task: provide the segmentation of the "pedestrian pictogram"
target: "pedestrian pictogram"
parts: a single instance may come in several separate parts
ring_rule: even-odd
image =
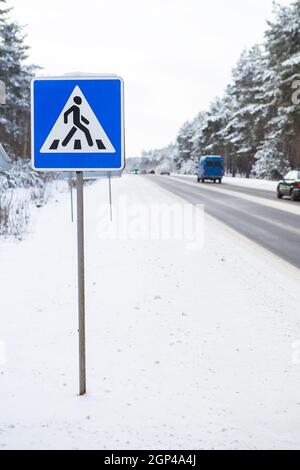
[[[76,86],[44,143],[41,149],[41,153],[56,152],[64,153],[70,151],[72,152],[91,153],[97,152],[102,153],[113,153],[115,150],[107,135],[81,90],[79,86]]]

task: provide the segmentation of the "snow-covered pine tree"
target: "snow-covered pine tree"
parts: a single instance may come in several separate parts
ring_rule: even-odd
[[[24,62],[27,57],[28,48],[25,43],[25,37],[20,26],[9,18],[10,9],[5,8],[6,0],[0,0],[0,80],[4,81],[6,86],[6,106],[1,106],[0,127],[0,137],[1,141],[7,144],[10,155],[14,158],[22,157],[29,158],[30,148],[30,127],[29,123],[30,117],[30,82],[34,74],[35,67],[24,65]]]
[[[171,143],[166,147],[158,149],[154,149],[147,151],[142,151],[142,155],[137,163],[133,158],[135,165],[136,163],[140,170],[148,170],[157,169],[158,171],[162,168],[168,168],[169,171],[173,171],[175,166],[174,162],[177,151],[177,144]]]
[[[300,167],[300,107],[292,102],[293,89],[292,85],[295,79],[300,77],[300,0],[298,0],[289,6],[275,5],[274,20],[268,23],[268,29],[266,33],[265,47],[266,51],[266,67],[264,76],[263,91],[267,113],[267,122],[265,128],[264,142],[256,155],[257,161],[254,167],[254,171],[257,176],[266,178],[281,177],[290,166],[294,168]]]
[[[187,121],[182,127],[179,131],[177,138],[177,152],[175,158],[175,166],[176,170],[180,170],[183,166],[189,165],[191,161],[193,161],[192,155],[193,147],[193,141],[194,131],[193,122]]]
[[[203,130],[206,126],[207,114],[206,112],[200,112],[192,122],[193,129],[192,144],[192,150],[191,154],[194,159],[199,159],[203,154]]]
[[[223,131],[226,126],[228,115],[229,98],[226,94],[224,97],[220,98],[219,97],[213,100],[203,122],[204,123],[202,131],[202,145],[201,154],[219,155],[226,156],[226,144],[224,136]]]
[[[0,0],[0,24],[2,24],[7,16],[11,9],[11,8],[6,7],[6,0]]]
[[[286,158],[283,152],[279,148],[277,140],[270,139],[265,141],[263,147],[256,154],[257,160],[254,167],[255,175],[262,179],[278,179],[287,172],[290,168],[290,163]]]
[[[159,157],[160,164],[157,167],[157,171],[161,171],[162,170],[170,172],[173,172],[175,168],[175,164],[174,161],[178,151],[177,144],[172,143],[168,145],[168,146],[161,149],[157,150]]]
[[[236,165],[239,171],[249,177],[252,166],[254,162],[254,156],[264,136],[263,132],[264,120],[264,106],[262,92],[262,80],[265,62],[260,46],[255,46],[249,50],[244,50],[236,66],[233,70],[232,79],[232,84],[228,87],[227,92],[231,99],[229,110],[229,119],[223,135],[230,146],[232,156],[236,161]]]

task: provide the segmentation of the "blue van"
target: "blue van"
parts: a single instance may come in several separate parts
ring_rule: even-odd
[[[197,180],[199,184],[200,180],[203,184],[206,180],[210,180],[214,182],[219,181],[219,183],[222,183],[222,179],[224,175],[225,170],[224,169],[224,158],[220,156],[212,156],[204,156],[200,158],[200,162],[197,175]]]

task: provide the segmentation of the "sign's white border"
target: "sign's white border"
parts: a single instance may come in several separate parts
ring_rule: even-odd
[[[125,137],[124,114],[124,81],[120,76],[114,75],[90,75],[67,76],[35,77],[31,82],[31,138],[32,142],[31,147],[32,148],[31,157],[32,168],[37,171],[42,171],[49,172],[53,171],[57,172],[62,171],[83,171],[81,172],[90,171],[97,171],[101,170],[109,172],[120,171],[124,170],[125,166]],[[34,150],[35,149],[34,140],[34,85],[35,81],[40,81],[43,80],[47,81],[60,80],[69,81],[76,80],[119,80],[121,84],[121,167],[115,168],[49,168],[35,167]]]

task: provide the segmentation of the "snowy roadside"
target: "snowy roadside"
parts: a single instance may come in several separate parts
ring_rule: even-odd
[[[107,200],[107,181],[100,181],[86,188],[87,331],[88,395],[82,399],[76,396],[77,386],[76,230],[69,220],[69,195],[61,195],[57,203],[51,203],[40,210],[35,232],[22,243],[0,243],[1,323],[2,358],[0,366],[0,447],[8,449],[89,449],[105,448],[114,449],[299,448],[300,408],[298,389],[300,369],[295,347],[300,339],[299,304],[299,271],[207,216],[205,232],[205,247],[200,251],[188,251],[186,241],[100,240],[98,234],[100,205]],[[141,203],[147,209],[152,203],[185,203],[142,177],[127,176],[112,182],[115,206],[123,195],[130,204]]]
[[[278,181],[274,181],[264,180],[252,178],[246,179],[248,178],[235,177],[235,178],[228,176],[224,176],[222,180],[226,183],[244,187],[245,187],[268,190],[273,192],[276,191],[277,185],[278,185]],[[197,178],[196,175],[185,175],[174,173],[172,173],[172,176],[177,176],[195,179]]]
[[[67,183],[63,181],[53,180],[45,183],[41,186],[18,187],[0,188],[0,237],[12,237],[21,240],[25,237],[27,232],[31,230],[31,227],[34,223],[35,209],[40,208],[51,200],[53,196],[60,192],[65,192],[68,188]]]
[[[230,184],[247,187],[261,189],[268,190],[273,192],[276,191],[277,185],[278,185],[278,181],[273,181],[258,179],[252,178],[246,179],[248,178],[235,177],[235,178],[227,176],[224,177],[224,182]]]

